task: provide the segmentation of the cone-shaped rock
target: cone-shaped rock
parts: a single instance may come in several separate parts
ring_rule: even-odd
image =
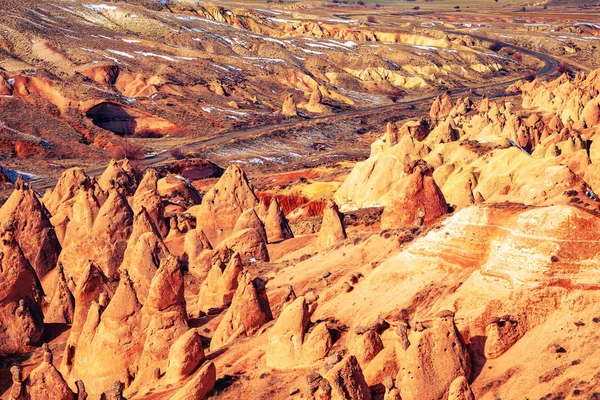
[[[126,195],[132,195],[135,191],[137,184],[137,180],[135,171],[127,159],[119,161],[112,159],[109,164],[98,180],[98,184],[104,191],[108,191],[111,187],[115,187],[122,193]]]
[[[267,365],[272,368],[279,369],[295,368],[302,356],[302,345],[304,341],[304,336],[310,320],[308,309],[305,298],[301,296],[285,307],[282,311],[275,324],[269,331],[269,343],[266,354]]]
[[[236,291],[231,305],[215,331],[211,341],[211,350],[213,351],[242,336],[251,336],[265,323],[273,319],[264,283],[260,278],[251,279],[248,273],[242,273],[239,277],[238,287]]]
[[[164,206],[160,195],[158,191],[158,177],[155,169],[148,169],[138,187],[133,197],[133,202],[132,209],[136,214],[143,208],[145,209],[154,222],[154,224],[162,237],[165,237],[167,233],[167,226],[164,217]]]
[[[141,306],[137,299],[132,283],[125,272],[121,277],[118,287],[112,299],[100,317],[95,330],[94,329],[95,322],[100,314],[94,307],[90,308],[88,319],[81,335],[75,355],[75,365],[76,377],[86,382],[86,390],[94,397],[110,389],[115,382],[129,382],[134,373],[138,359],[143,349],[144,332],[141,328]],[[89,343],[81,343],[91,340]]]
[[[11,229],[14,233],[14,237],[26,258],[34,269],[39,279],[43,278],[47,273],[55,267],[61,248],[53,227],[49,220],[50,214],[36,196],[34,191],[21,184],[16,184],[12,194],[0,209],[0,230]]]
[[[98,185],[91,178],[87,176],[82,168],[72,168],[63,172],[56,185],[52,191],[47,193],[43,199],[44,204],[51,214],[55,215],[61,205],[74,198],[81,188],[92,188],[92,190],[97,197],[101,194],[102,191]]]
[[[268,242],[272,243],[292,238],[294,237],[290,227],[277,199],[273,198],[269,207],[268,214],[265,223],[265,227],[267,234]]]
[[[259,232],[266,242],[267,238],[265,227],[263,223],[253,208],[249,208],[242,213],[239,218],[235,225],[233,233],[236,233],[245,229],[253,228]]]
[[[282,113],[287,116],[297,116],[297,107],[293,97],[291,94],[287,94],[282,106]]]
[[[345,357],[342,361],[335,365],[325,376],[332,388],[331,395],[331,400],[343,400],[347,399],[360,400],[370,400],[371,396],[369,387],[366,383],[361,369],[359,364],[354,355],[350,355]]]
[[[114,276],[122,262],[129,237],[132,231],[133,217],[133,213],[126,199],[118,191],[113,190],[99,212],[98,216],[95,221],[92,231],[92,242],[87,245],[93,247],[92,258],[108,277]]]
[[[322,250],[329,248],[341,242],[346,239],[346,232],[343,223],[343,216],[339,214],[339,209],[333,200],[328,201],[324,211],[321,227],[317,240],[317,249]]]
[[[100,202],[91,188],[81,188],[72,200],[72,204],[63,203],[59,209],[59,213],[52,218],[53,223],[61,218],[67,218],[68,222],[62,241],[62,245],[66,248],[72,243],[82,239],[82,237],[86,237],[91,234],[94,222],[98,215],[101,207]]]
[[[198,257],[202,251],[207,250],[212,250],[212,246],[204,232],[200,229],[192,229],[186,234],[184,242],[184,259],[188,259],[188,262]]]
[[[230,304],[238,286],[238,277],[243,268],[241,256],[237,253],[232,256],[227,266],[219,260],[214,264],[200,288],[198,303],[202,311],[207,312],[212,308],[222,308]]]
[[[197,227],[203,230],[212,245],[215,246],[231,234],[239,217],[245,209],[251,208],[257,205],[258,201],[253,191],[243,170],[239,167],[234,165],[229,167],[213,188],[208,191],[204,197],[196,215]]]
[[[131,279],[139,301],[144,304],[149,292],[152,281],[162,262],[168,259],[174,258],[170,253],[160,237],[153,232],[146,232],[139,237],[134,247],[129,264],[125,265],[123,264],[121,268],[127,270]]]
[[[53,323],[72,324],[74,316],[75,304],[75,300],[67,282],[62,265],[59,265],[57,269],[58,276],[56,288],[51,300],[49,306],[44,315],[44,323]]]
[[[47,399],[70,400],[74,399],[74,394],[71,390],[61,374],[54,366],[52,354],[47,344],[44,345],[44,354],[42,363],[31,372],[27,384],[27,390],[28,394],[31,399]]]
[[[453,381],[450,387],[448,395],[448,400],[474,400],[475,398],[472,392],[469,384],[467,380],[464,376],[460,376]]]
[[[141,369],[157,361],[167,359],[171,345],[183,334],[188,330],[186,306],[184,291],[183,275],[176,258],[171,256],[164,259],[152,280],[148,295],[142,311],[142,324],[145,334],[145,342],[143,346],[143,352],[139,364]]]
[[[410,345],[401,357],[400,370],[397,377],[397,381],[401,394],[402,399],[443,399],[446,395],[452,382],[460,376],[470,376],[471,364],[469,355],[462,342],[460,335],[457,330],[452,316],[444,316],[434,320],[432,327],[421,332],[414,332],[410,337]]]
[[[35,272],[25,257],[16,241],[10,232],[5,232],[0,237],[0,356],[25,352],[29,350],[29,346],[34,344],[40,339],[43,329],[43,318],[40,303],[43,292]]]
[[[384,209],[381,220],[381,229],[398,228],[407,226],[420,225],[431,221],[447,212],[448,207],[443,194],[435,182],[432,175],[432,168],[426,165],[418,165],[412,168],[411,174],[404,178],[401,191],[396,196],[392,203]]]

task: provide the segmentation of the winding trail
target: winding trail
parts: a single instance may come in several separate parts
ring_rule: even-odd
[[[325,122],[336,122],[350,118],[365,116],[373,113],[405,108],[425,102],[433,101],[437,95],[431,95],[415,99],[357,110],[346,111],[330,115],[316,117],[298,121],[292,121],[246,129],[227,132],[217,137],[197,141],[186,144],[178,148],[184,153],[197,151],[209,147],[220,145],[237,139],[255,137],[260,136],[284,128],[299,128]],[[556,59],[548,55],[504,42],[478,35],[457,31],[446,31],[446,33],[468,36],[484,42],[498,43],[505,47],[513,49],[541,60],[545,65],[534,75],[538,77],[547,76],[555,72],[559,63]],[[452,92],[452,96],[457,96],[476,91],[485,91],[498,90],[488,97],[497,98],[505,96],[504,90],[524,77],[519,77],[503,82],[465,88]],[[159,164],[171,158],[167,151],[139,160],[146,166],[151,166]],[[42,178],[31,182],[31,186],[39,191],[54,187],[57,181],[53,178]],[[85,172],[91,176],[101,175],[105,168],[99,168]]]

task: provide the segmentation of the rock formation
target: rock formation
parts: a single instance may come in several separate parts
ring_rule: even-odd
[[[328,201],[325,208],[320,231],[317,240],[317,249],[322,250],[329,248],[341,242],[346,239],[346,232],[343,223],[343,217],[339,212],[338,208],[334,201]]]
[[[235,253],[226,266],[220,259],[214,264],[200,288],[198,303],[202,311],[206,312],[212,308],[216,308],[221,309],[230,304],[238,286],[238,277],[243,269],[242,260],[239,254]]]
[[[442,316],[434,320],[431,327],[420,332],[415,332],[409,337],[411,344],[401,356],[400,369],[397,379],[402,399],[444,399],[453,381],[460,376],[469,377],[471,370],[471,363],[469,355],[455,326],[453,316]]]
[[[165,373],[165,377],[168,381],[177,382],[193,373],[205,360],[205,356],[200,335],[196,329],[191,329],[179,337],[172,345],[169,351],[168,360],[168,365]]]
[[[321,113],[325,113],[329,111],[329,107],[323,104],[322,105],[323,97],[320,88],[315,88],[312,92],[310,97],[309,102],[304,105],[307,111],[314,113],[320,114]]]
[[[460,376],[454,380],[450,386],[448,396],[448,400],[475,400],[474,396],[467,380],[464,376]]]
[[[136,215],[143,207],[152,219],[156,228],[163,238],[167,233],[167,226],[164,217],[164,207],[161,196],[158,191],[158,177],[155,169],[148,169],[138,186],[133,197],[132,210]]]
[[[216,329],[212,338],[210,346],[212,351],[226,345],[237,338],[245,336],[251,336],[264,324],[273,319],[268,299],[266,293],[264,282],[259,278],[251,279],[250,275],[244,272],[238,278],[238,286],[230,306]]]
[[[284,308],[274,325],[269,332],[269,343],[266,354],[267,366],[276,369],[286,369],[309,365],[326,357],[332,343],[331,335],[324,323],[317,324],[309,334],[308,329],[310,321],[309,311],[304,297],[299,297]]]
[[[141,315],[141,329],[145,334],[145,340],[139,363],[141,369],[155,361],[167,359],[170,347],[178,338],[188,330],[186,306],[183,277],[179,264],[175,258],[168,258],[162,262],[151,283],[148,296],[144,304]]]
[[[297,116],[297,109],[296,104],[292,95],[288,94],[285,98],[282,107],[282,113],[287,116],[293,117]]]
[[[58,273],[58,277],[55,291],[48,307],[44,314],[44,323],[53,323],[72,324],[73,322],[75,310],[75,299],[70,289],[61,264],[57,267]]]
[[[269,243],[272,243],[292,238],[294,237],[290,227],[277,199],[273,198],[269,207],[267,217],[264,223]]]
[[[49,220],[50,215],[44,206],[38,199],[33,190],[28,188],[20,177],[15,184],[15,190],[0,209],[0,231],[11,230],[24,255],[34,269],[39,279],[43,279],[56,265],[61,248],[53,227]],[[44,289],[53,292],[54,285],[47,284]]]
[[[43,330],[43,317],[40,305],[43,292],[36,274],[32,267],[26,258],[11,232],[3,232],[0,237],[0,297],[0,355],[4,356],[17,353],[24,353],[41,338]]]
[[[136,172],[130,163],[127,159],[118,161],[113,159],[110,162],[107,167],[98,180],[98,184],[103,191],[109,191],[112,187],[117,188],[122,195],[131,195],[134,193],[137,186],[137,181]]]
[[[326,379],[330,382],[332,389],[332,393],[331,400],[337,400],[348,399],[367,400],[371,399],[371,395],[370,390],[364,379],[361,368],[355,356],[351,355],[346,357],[339,363],[334,366],[326,375]]]
[[[240,216],[234,228],[233,233],[236,233],[245,229],[251,228],[257,230],[261,235],[264,239],[265,243],[267,240],[267,236],[264,224],[259,217],[254,209],[251,208],[244,211]]]
[[[36,399],[49,398],[61,400],[72,400],[75,396],[60,373],[53,364],[53,358],[52,353],[48,345],[45,343],[43,349],[44,353],[42,363],[31,372],[26,382],[28,396],[32,399]]]
[[[403,180],[402,188],[389,206],[385,207],[384,212],[381,218],[381,229],[396,228],[414,225],[423,225],[446,213],[448,208],[443,194],[435,182],[432,174],[434,170],[426,165],[416,165],[415,167],[407,166],[407,170],[408,176]]]
[[[231,234],[239,217],[244,211],[257,205],[258,201],[253,191],[243,170],[237,166],[230,166],[216,184],[205,195],[196,215],[197,227],[203,231],[212,245],[215,246]]]

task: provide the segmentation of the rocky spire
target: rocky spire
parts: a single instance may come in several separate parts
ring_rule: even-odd
[[[156,170],[152,169],[148,169],[137,188],[133,197],[132,210],[137,214],[143,207],[152,219],[157,229],[163,239],[167,234],[167,227],[164,216],[165,211],[161,196],[158,191],[158,176]]]
[[[231,234],[238,219],[244,210],[251,208],[257,205],[258,201],[250,185],[247,177],[244,171],[238,166],[232,164],[225,172],[213,188],[208,191],[204,197],[196,215],[197,227],[204,232],[212,245],[215,246]]]
[[[16,241],[27,259],[35,271],[40,280],[55,267],[61,250],[54,228],[50,222],[50,214],[39,200],[33,190],[22,184],[15,186],[16,188],[8,199],[0,209],[0,231],[11,230]],[[51,291],[54,287],[47,287]]]
[[[61,374],[54,366],[52,353],[47,343],[43,344],[43,360],[41,364],[31,372],[27,381],[27,390],[28,394],[31,399],[40,399],[45,398],[63,400],[73,400],[74,394]]]
[[[59,263],[57,274],[58,273],[56,289],[53,295],[48,308],[45,313],[44,323],[53,323],[72,324],[74,316],[75,304],[75,300],[67,282],[62,265]]]
[[[234,228],[233,233],[236,233],[242,230],[250,228],[257,230],[266,242],[267,240],[267,235],[265,230],[265,226],[253,208],[249,208],[242,213],[238,219]]]
[[[294,236],[289,226],[288,221],[283,212],[278,202],[277,198],[273,198],[269,207],[268,215],[265,223],[265,227],[267,234],[268,242],[271,243],[282,241],[288,239],[293,238]]]
[[[212,338],[210,347],[212,351],[217,349],[240,337],[253,335],[263,324],[273,319],[268,299],[266,294],[265,283],[259,278],[251,279],[250,274],[243,272],[238,279],[238,287],[233,298],[231,305],[215,331]]]
[[[238,286],[238,277],[243,269],[242,261],[239,253],[235,253],[231,258],[227,266],[220,260],[214,263],[206,278],[201,285],[199,294],[198,303],[201,311],[207,312],[212,308],[223,308],[230,304]]]
[[[347,236],[343,223],[343,217],[339,212],[337,204],[332,200],[327,202],[324,212],[320,231],[316,242],[317,249],[322,250],[329,248],[345,240]]]
[[[43,291],[35,272],[21,250],[17,242],[11,232],[0,233],[0,319],[2,326],[2,338],[0,342],[0,356],[28,351],[30,345],[36,343],[41,337],[43,329],[43,317],[40,305]]]

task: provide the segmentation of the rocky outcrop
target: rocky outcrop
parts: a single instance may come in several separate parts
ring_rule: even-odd
[[[352,353],[355,354],[360,365],[365,367],[383,350],[384,346],[379,334],[374,330],[369,330],[369,331],[359,336],[354,345]]]
[[[55,291],[52,297],[49,305],[44,314],[44,322],[47,323],[73,324],[75,309],[75,299],[70,289],[61,264],[57,268],[58,277]]]
[[[127,247],[124,254],[123,261],[119,269],[121,271],[127,271],[132,281],[139,301],[143,304],[149,292],[151,282],[161,264],[166,261],[174,258],[161,238],[159,233],[156,229],[153,221],[143,207],[140,212],[136,215],[131,235],[129,238]]]
[[[87,176],[82,168],[72,168],[63,172],[56,185],[52,190],[47,192],[42,200],[45,206],[53,216],[57,213],[61,205],[65,204],[72,200],[82,188],[91,188],[96,198],[100,198],[103,202],[102,194],[102,190],[93,179]]]
[[[235,253],[226,266],[220,259],[214,264],[200,288],[198,302],[201,311],[207,312],[212,308],[222,309],[230,304],[238,286],[238,277],[243,269],[242,260],[239,254]]]
[[[510,347],[516,343],[523,334],[523,328],[520,326],[518,321],[509,317],[511,316],[503,316],[503,317],[491,319],[486,328],[486,332],[487,336],[484,347],[484,354],[487,359],[493,359],[498,357],[507,351]]]
[[[135,170],[128,159],[120,160],[116,160],[112,159],[109,163],[107,167],[98,180],[98,184],[103,191],[108,191],[112,188],[116,188],[122,194],[126,196],[134,194],[137,184],[137,178]]]
[[[330,110],[328,106],[322,104],[323,96],[320,89],[318,87],[313,90],[310,97],[309,102],[304,105],[305,109],[310,112],[319,114],[328,112]]]
[[[170,398],[174,400],[192,400],[197,399],[201,400],[206,398],[215,385],[216,379],[216,368],[213,362],[208,362],[198,370],[192,378],[178,391]]]
[[[39,279],[43,279],[56,265],[61,248],[53,227],[49,220],[50,215],[44,206],[38,199],[34,191],[28,188],[20,177],[15,184],[15,190],[0,209],[0,231],[12,230],[14,238],[37,275]],[[49,283],[44,289],[53,294],[54,286]]]
[[[40,305],[43,292],[36,274],[21,250],[14,236],[9,232],[3,232],[0,237],[0,287],[0,356],[25,352],[40,339],[43,331],[43,315]]]
[[[414,331],[409,337],[411,345],[401,355],[400,370],[397,377],[398,385],[402,399],[442,399],[446,397],[451,384],[457,378],[462,376],[469,377],[471,370],[471,364],[470,357],[462,342],[462,339],[455,326],[453,316],[448,314],[434,320],[431,327],[420,332]]]
[[[447,213],[448,205],[447,205],[443,194],[435,182],[432,174],[434,169],[426,165],[419,164],[413,167],[409,165],[405,168],[408,175],[401,184],[401,188],[390,205],[385,208],[381,218],[381,229],[397,228],[408,226],[426,224]]]
[[[267,366],[276,369],[287,369],[310,365],[326,357],[332,343],[332,338],[325,324],[321,323],[315,326],[312,331],[308,332],[310,317],[305,297],[299,297],[283,309],[274,326],[269,330],[269,342],[266,354]]]
[[[363,373],[357,360],[352,354],[343,359],[340,363],[336,364],[325,376],[331,385],[332,390],[331,395],[331,400],[357,399],[355,400],[371,400],[371,395],[370,390],[364,379]]]
[[[323,250],[331,247],[345,240],[347,236],[346,233],[343,222],[343,215],[340,214],[338,207],[335,202],[331,200],[327,202],[323,215],[323,218],[316,245],[318,250]]]
[[[197,228],[202,230],[206,235],[208,239],[213,246],[217,245],[232,233],[236,223],[240,216],[244,211],[257,205],[258,201],[253,191],[243,170],[237,166],[230,166],[216,184],[205,195],[196,215]]]
[[[163,261],[152,280],[148,296],[144,304],[141,317],[141,328],[145,335],[145,341],[139,363],[141,369],[157,361],[167,359],[170,347],[178,338],[188,330],[186,303],[184,295],[184,286],[183,275],[178,262],[175,258],[171,257]]]
[[[247,336],[252,336],[264,324],[273,319],[268,299],[266,294],[265,283],[259,278],[251,279],[250,275],[246,273],[242,273],[238,279],[238,287],[236,291],[231,304],[214,333],[210,344],[211,352],[228,344],[237,338]]]
[[[269,261],[269,256],[267,247],[263,237],[260,232],[255,229],[245,229],[232,235],[222,242],[214,251],[216,253],[222,252],[226,249],[230,249],[239,254],[244,264],[246,264],[257,261]]]
[[[277,198],[273,198],[269,207],[267,217],[264,224],[269,243],[273,243],[288,239],[295,237],[294,236],[289,226],[288,221],[283,212],[278,202]]]
[[[68,376],[71,381],[82,379],[86,384],[86,389],[91,396],[98,396],[102,393],[111,389],[115,382],[123,382],[129,385],[135,373],[137,362],[143,350],[143,344],[144,332],[141,328],[141,306],[137,299],[132,283],[125,272],[121,277],[118,288],[107,306],[93,302],[89,310],[87,318],[76,345],[68,356],[73,365]]]
[[[474,396],[467,380],[464,376],[460,376],[455,379],[450,386],[448,396],[448,400],[475,400]]]
[[[78,238],[64,248],[59,258],[63,265],[66,273],[78,278],[82,272],[83,264],[86,260],[93,260],[106,276],[115,277],[123,259],[129,237],[132,231],[133,213],[125,197],[118,189],[114,188],[109,191],[109,196],[100,209],[95,219],[90,233],[86,236]]]
[[[441,97],[439,96],[435,98],[432,104],[430,111],[430,116],[432,120],[437,121],[448,116],[454,106],[452,99],[449,92],[445,92]]]
[[[186,234],[184,242],[184,259],[189,262],[195,259],[205,250],[212,250],[212,246],[208,239],[204,233],[201,229],[192,229]]]
[[[200,335],[196,329],[190,329],[176,340],[172,345],[169,351],[167,368],[165,374],[165,379],[170,382],[176,382],[180,381],[192,373],[202,364],[205,359],[205,355]]]
[[[143,207],[152,219],[156,228],[162,237],[165,237],[167,233],[167,227],[164,216],[165,211],[162,199],[158,191],[158,176],[156,170],[152,169],[148,169],[136,189],[132,203],[132,210],[136,215]]]
[[[251,228],[259,232],[266,242],[267,240],[267,236],[264,224],[263,223],[254,209],[251,208],[244,211],[240,216],[238,220],[235,225],[233,233],[236,233],[243,230]]]
[[[297,109],[295,101],[292,95],[288,94],[285,98],[282,107],[282,111],[283,115],[293,117],[297,116]]]
[[[26,382],[28,396],[32,399],[39,399],[48,398],[60,400],[71,400],[75,398],[75,394],[71,390],[61,374],[54,366],[52,353],[48,345],[44,344],[43,349],[44,353],[42,363],[32,370]]]

